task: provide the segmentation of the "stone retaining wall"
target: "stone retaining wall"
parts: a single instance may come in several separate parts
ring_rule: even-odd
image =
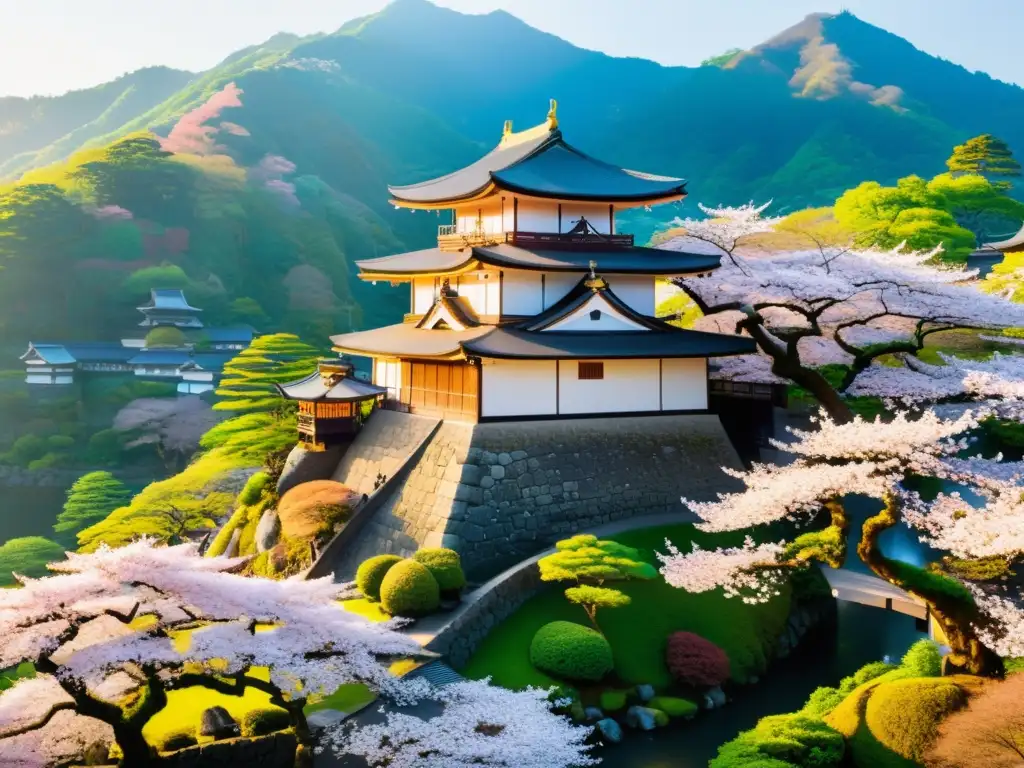
[[[713,498],[717,492],[737,489],[737,482],[720,471],[722,466],[740,468],[740,461],[716,415],[633,417],[480,424],[443,423],[397,493],[380,509],[336,571],[339,578],[350,578],[361,559],[388,551],[405,556],[424,546],[445,546],[459,551],[470,578],[484,579],[578,531],[638,515],[677,513],[681,521],[689,518],[680,496],[701,500]]]
[[[378,474],[390,479],[405,465],[410,456],[438,425],[439,419],[378,409],[365,424],[353,442],[344,453],[331,478],[362,494],[370,495],[375,489]]]
[[[162,768],[235,768],[239,766],[252,766],[256,768],[294,768],[297,743],[294,733],[282,732],[265,736],[250,738],[237,738],[211,742],[178,751],[162,758],[159,763]]]

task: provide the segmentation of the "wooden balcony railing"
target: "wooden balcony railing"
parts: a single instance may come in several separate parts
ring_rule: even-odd
[[[443,251],[458,251],[474,247],[491,247],[502,244],[509,244],[524,248],[579,250],[595,250],[629,248],[634,246],[634,236],[630,234],[614,234],[610,235],[531,232],[522,231],[493,233],[477,230],[466,232],[457,232],[455,225],[445,225],[438,228],[438,248]]]

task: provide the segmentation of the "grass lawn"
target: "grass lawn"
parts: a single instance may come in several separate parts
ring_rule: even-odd
[[[345,600],[340,602],[341,606],[347,611],[360,615],[372,622],[379,623],[389,621],[392,617],[384,611],[379,602],[374,602],[364,598]]]
[[[647,683],[667,688],[672,681],[663,660],[666,637],[674,631],[691,631],[721,646],[730,658],[734,680],[742,681],[762,673],[767,665],[766,652],[781,632],[789,613],[790,596],[788,587],[768,605],[747,605],[738,599],[725,599],[719,591],[693,595],[670,586],[660,578],[646,582],[621,582],[615,585],[632,598],[630,606],[598,612],[598,620],[612,647],[617,675],[627,684]],[[491,631],[461,673],[470,679],[491,676],[496,684],[516,689],[531,685],[548,687],[558,682],[533,668],[529,660],[529,646],[535,632],[549,621],[566,620],[590,626],[581,607],[570,604],[563,595],[564,586],[555,585],[527,601],[518,611]],[[652,550],[664,550],[664,539],[669,538],[684,552],[694,540],[703,547],[741,544],[744,532],[714,535],[701,534],[692,525],[682,524],[635,531],[614,536],[615,541],[639,549],[649,561],[656,563]]]

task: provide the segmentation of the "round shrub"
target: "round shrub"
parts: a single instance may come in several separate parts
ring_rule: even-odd
[[[367,559],[358,567],[355,578],[356,585],[365,598],[376,601],[380,600],[380,588],[385,576],[394,565],[402,561],[400,556],[388,554],[384,554]]]
[[[456,551],[446,548],[428,548],[421,549],[414,553],[413,558],[428,568],[438,582],[439,587],[442,592],[456,592],[465,586],[466,580],[462,569],[460,556]]]
[[[938,677],[941,673],[942,658],[937,645],[934,641],[927,639],[922,639],[915,642],[908,650],[901,661],[900,669],[908,677]]]
[[[277,707],[252,710],[245,713],[241,720],[240,727],[242,737],[253,737],[265,735],[290,728],[291,723],[289,714],[283,709]]]
[[[606,638],[595,630],[568,621],[555,621],[542,626],[534,636],[530,648],[530,661],[537,669],[568,680],[597,681],[604,677],[614,666],[611,647]]]
[[[720,685],[729,678],[730,672],[729,660],[724,651],[713,643],[693,633],[687,632],[676,632],[669,636],[666,648],[666,664],[671,674],[678,682],[695,687],[706,688]]]
[[[876,688],[866,704],[865,723],[871,734],[882,746],[911,761],[921,764],[926,749],[936,737],[940,720],[966,703],[966,694],[958,685],[945,678],[918,678],[901,680],[885,683]],[[855,750],[855,757],[861,762]]]
[[[845,749],[845,743],[841,734],[832,729],[820,720],[795,714],[785,714],[762,718],[753,729],[743,732],[735,739],[719,747],[718,756],[709,762],[709,768],[783,768],[801,766],[820,768],[836,768],[841,764]]]
[[[195,726],[184,726],[164,735],[163,740],[158,744],[158,749],[163,752],[171,752],[197,745],[196,730]]]
[[[405,559],[393,565],[386,573],[380,587],[380,602],[385,611],[393,616],[416,617],[430,613],[438,607],[440,599],[440,591],[437,581],[426,567],[415,560]]]

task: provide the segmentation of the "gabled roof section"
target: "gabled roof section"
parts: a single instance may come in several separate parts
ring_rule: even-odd
[[[672,177],[658,176],[623,169],[592,157],[569,145],[558,128],[557,104],[553,99],[547,120],[535,128],[519,133],[512,133],[511,122],[507,122],[501,142],[489,153],[471,165],[441,177],[416,184],[389,188],[394,204],[415,207],[437,207],[479,199],[499,188],[533,197],[614,202],[654,202],[685,197],[685,180]]]
[[[143,350],[127,361],[131,365],[174,365],[181,366],[191,361],[191,355],[188,351],[160,350]]]
[[[740,336],[710,333],[674,328],[670,331],[658,332],[644,331],[608,333],[562,332],[557,331],[536,333],[515,328],[498,328],[483,336],[463,343],[465,353],[483,358],[506,359],[634,359],[661,358],[700,358],[754,353],[757,346],[752,339]]]
[[[542,313],[519,324],[515,328],[531,332],[545,331],[567,319],[587,305],[594,297],[599,297],[605,305],[617,314],[634,325],[633,330],[665,330],[669,326],[658,320],[639,314],[617,296],[600,276],[589,276],[584,278],[565,296]],[[605,333],[610,332],[605,329],[599,332]]]
[[[203,331],[205,336],[211,343],[250,343],[256,334],[253,328],[245,326],[238,327],[229,327],[207,328]]]
[[[181,289],[153,289],[151,292],[151,298],[148,304],[138,307],[139,311],[154,310],[186,311],[191,312],[201,312],[202,310],[189,305]]]
[[[387,389],[349,376],[339,377],[326,376],[317,371],[298,381],[282,384],[274,384],[278,391],[285,399],[308,401],[326,400],[334,402],[355,402],[379,396],[386,393]]]
[[[1022,225],[1020,231],[1012,237],[1002,241],[986,243],[983,248],[1001,251],[1020,249],[1024,249],[1024,225]]]
[[[72,365],[77,362],[76,358],[70,353],[64,345],[56,344],[38,344],[30,343],[28,349],[19,359],[29,364],[64,365]]]
[[[442,293],[431,308],[418,323],[416,327],[424,330],[437,329],[447,329],[461,331],[480,325],[479,319],[466,300],[457,296]]]
[[[462,331],[436,329],[427,331],[409,323],[400,323],[375,329],[332,336],[331,340],[336,351],[347,354],[366,356],[384,356],[451,359],[462,358],[461,343],[490,332],[494,326],[479,325]]]
[[[715,270],[721,265],[721,255],[698,254],[643,247],[613,247],[581,251],[550,249],[529,249],[507,244],[488,247],[479,247],[453,252],[431,249],[360,261],[356,263],[368,279],[374,279],[375,275],[411,276],[437,274],[451,274],[470,269],[479,264],[537,271],[587,273],[590,261],[595,261],[604,274],[639,274],[661,276],[696,274]]]

